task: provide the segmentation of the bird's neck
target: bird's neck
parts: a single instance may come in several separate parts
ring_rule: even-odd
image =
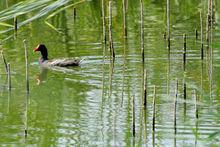
[[[46,60],[48,60],[48,53],[46,49],[45,51],[41,51],[41,53],[42,57],[40,59],[42,62]]]

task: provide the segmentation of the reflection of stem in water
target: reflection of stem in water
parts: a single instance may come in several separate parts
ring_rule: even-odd
[[[126,13],[127,0],[122,0],[123,6],[123,25],[124,33],[124,37],[127,37],[127,17],[126,19],[127,15],[126,16],[127,11]]]
[[[175,97],[174,97],[174,133],[176,135],[177,132],[177,127],[176,126],[177,123],[176,123],[177,97],[178,97],[178,79],[176,81]],[[176,136],[175,137],[176,137]]]
[[[155,111],[156,107],[155,109],[156,103],[156,87],[154,84],[153,98],[153,113],[152,124],[152,128],[153,130],[151,131],[155,132],[155,121],[156,113],[155,115],[156,112]]]
[[[121,104],[121,108],[123,106],[124,94],[124,90],[125,76],[125,70],[126,64],[125,66],[126,62],[125,64],[126,60],[126,54],[125,49],[126,51],[126,46],[127,42],[126,41],[128,40],[124,39],[124,50],[123,63],[123,72],[122,77],[123,75],[122,80],[122,95]]]
[[[144,107],[146,110],[147,102],[147,71],[145,68],[144,77],[144,102],[143,105],[144,103]]]
[[[25,54],[25,58],[26,72],[26,91],[29,95],[29,70],[28,57],[28,52],[26,40],[22,41],[24,42]]]
[[[104,98],[104,92],[105,78],[105,56],[106,44],[103,44],[103,58],[102,71],[102,98]]]
[[[111,96],[112,92],[112,83],[113,79],[114,67],[114,62],[111,62],[109,66],[109,98]]]
[[[153,130],[152,135],[152,143],[153,147],[155,147],[155,132]]]
[[[155,145],[155,121],[156,117],[155,119],[156,115],[155,113],[157,113],[155,111],[156,107],[155,109],[156,103],[156,88],[154,84],[153,100],[153,112],[152,125],[152,139],[153,143],[152,143],[154,147]]]
[[[135,136],[135,98],[133,95],[132,100],[132,129],[133,127],[132,132],[134,138]]]
[[[175,97],[174,100],[174,147],[176,147],[176,140],[177,128],[176,123],[177,125],[176,120],[176,116],[177,104],[178,90],[178,78],[176,81]]]
[[[112,30],[112,1],[110,0],[109,3],[109,40],[110,54],[112,57],[114,62],[115,55],[113,43]]]
[[[105,0],[102,0],[102,22],[103,36],[103,43],[106,44],[106,26],[105,13]]]
[[[10,111],[10,102],[11,96],[11,92],[8,92],[8,100],[7,113],[11,112]]]
[[[203,61],[201,61],[201,84],[200,82],[201,86],[200,84],[201,88],[201,98],[203,98]]]
[[[186,117],[186,99],[187,95],[186,86],[185,74],[184,76],[183,83],[183,89],[184,103],[184,121]]]
[[[195,112],[196,122],[195,120],[196,125],[195,123],[196,128],[195,137],[196,135],[195,140],[195,145],[197,145],[197,141],[198,131],[198,122],[199,116],[198,112],[199,114],[198,109],[198,105],[197,104],[199,100],[198,97],[197,92],[198,91],[194,90],[195,100]]]
[[[198,113],[198,109],[197,105],[198,101],[197,91],[195,90],[194,89],[195,101],[195,115],[197,120],[199,116]]]
[[[170,85],[169,87],[170,83],[170,54],[168,54],[167,65],[167,77],[166,81],[167,91],[167,97],[169,97],[170,93]]]
[[[143,116],[144,118],[143,123],[144,125],[143,124],[144,128],[144,143],[147,144],[147,110],[145,109],[143,109]]]
[[[25,131],[24,129],[25,137],[26,138],[28,134],[28,114],[27,116],[28,112],[28,106],[29,94],[26,94],[25,107],[25,112],[24,116],[25,118],[24,125],[25,129],[24,127]]]
[[[10,63],[7,64],[8,70],[8,76],[7,74],[8,80],[8,90],[11,91],[11,76]]]

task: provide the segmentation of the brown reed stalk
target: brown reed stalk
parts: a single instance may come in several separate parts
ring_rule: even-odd
[[[103,42],[105,45],[107,40],[106,33],[106,26],[105,13],[105,0],[102,0],[102,22],[103,36]]]
[[[200,10],[200,22],[201,36],[200,34],[201,38],[201,58],[203,61],[204,55],[204,51],[203,38],[203,24],[202,13]]]
[[[29,93],[29,68],[28,57],[28,53],[27,44],[26,40],[23,40],[25,51],[25,58],[26,72],[26,91],[28,95]]]
[[[144,10],[143,5],[143,0],[140,0],[140,2],[141,10],[140,8],[141,13],[140,11],[141,21],[141,27],[140,25],[141,29],[141,49],[142,60],[143,64],[145,60],[144,49],[144,15],[143,8]]]
[[[195,31],[196,40],[198,40],[198,30],[196,28]]]
[[[77,16],[76,12],[76,8],[74,6],[73,11],[74,21],[76,18],[76,14]]]
[[[168,42],[167,46],[170,53],[170,45],[171,47],[170,43],[171,45],[170,40],[170,0],[167,0],[167,44]]]
[[[109,3],[109,39],[110,53],[113,59],[114,62],[115,55],[113,43],[112,30],[112,1],[110,0]]]
[[[183,37],[183,45],[184,43],[183,52],[183,68],[185,72],[186,60],[186,34],[184,34]]]
[[[15,15],[14,20],[14,31],[15,35],[17,35],[17,31],[18,29],[17,25],[18,21],[17,22],[17,17]]]

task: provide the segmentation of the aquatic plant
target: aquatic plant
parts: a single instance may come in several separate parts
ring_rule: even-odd
[[[46,21],[59,13],[64,10],[75,6],[86,1],[87,0],[81,0],[77,2],[75,2],[72,0],[55,0],[57,1],[51,0],[46,0],[42,1],[36,0],[27,0],[15,4],[11,6],[4,10],[0,11],[0,25],[7,27],[5,28],[7,29],[0,30],[0,33],[5,33],[9,31],[14,30],[14,25],[10,24],[6,22],[5,21],[13,19],[17,17],[19,17],[26,14],[33,13],[32,16],[32,17],[26,19],[18,23],[17,26],[18,28],[31,22],[42,17],[47,16],[45,19],[45,23],[54,29],[56,28]]]

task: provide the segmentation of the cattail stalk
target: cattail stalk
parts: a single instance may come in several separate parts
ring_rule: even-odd
[[[25,53],[25,58],[26,72],[26,91],[28,95],[29,93],[29,67],[28,58],[28,54],[27,43],[25,39],[23,42],[24,43]]]

